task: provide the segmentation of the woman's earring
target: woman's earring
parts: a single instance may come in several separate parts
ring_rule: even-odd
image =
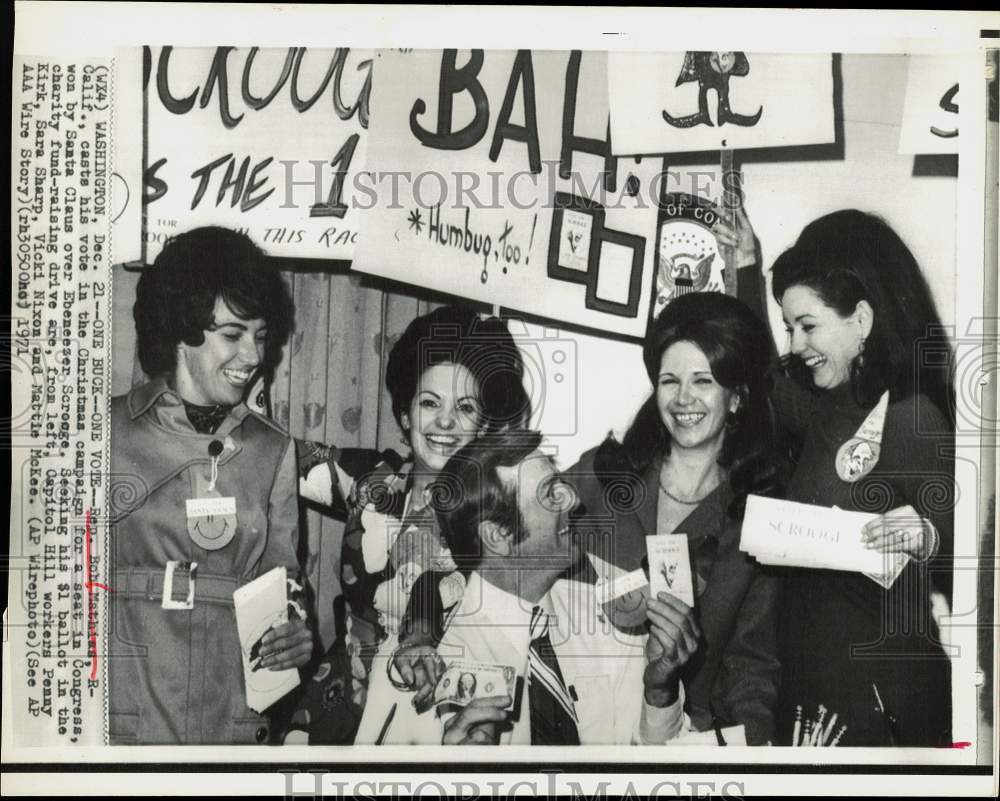
[[[859,351],[857,357],[857,367],[859,371],[864,369],[864,360],[865,340],[865,336],[859,336]]]
[[[746,390],[742,388],[738,392],[737,396],[734,400],[734,407],[727,413],[725,424],[726,428],[731,431],[736,429],[740,423],[739,412],[743,407]]]

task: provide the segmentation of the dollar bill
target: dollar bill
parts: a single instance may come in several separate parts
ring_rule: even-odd
[[[435,688],[434,695],[434,705],[448,703],[460,706],[465,706],[475,699],[506,695],[512,699],[508,709],[513,706],[516,671],[512,666],[486,664],[468,661],[453,661],[448,663]]]

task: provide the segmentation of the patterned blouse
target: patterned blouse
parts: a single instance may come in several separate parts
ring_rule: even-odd
[[[367,697],[369,677],[376,654],[387,655],[395,648],[413,584],[427,570],[448,573],[456,570],[450,552],[439,535],[433,511],[427,503],[414,510],[411,490],[411,463],[392,450],[344,449],[308,442],[299,442],[299,489],[301,497],[329,508],[333,515],[345,520],[340,563],[340,577],[344,615],[338,622],[337,638],[321,662],[293,718],[292,727],[308,732],[310,743],[351,743]],[[462,588],[456,588],[456,601]],[[340,604],[335,602],[335,616]]]

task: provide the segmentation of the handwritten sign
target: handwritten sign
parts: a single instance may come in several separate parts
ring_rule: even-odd
[[[378,168],[376,207],[367,215],[354,269],[553,319],[634,336],[644,333],[651,299],[659,159],[614,159],[608,139],[607,60],[606,53],[449,50],[443,51],[379,51],[374,70],[370,163]]]
[[[609,53],[609,88],[613,150],[615,154],[663,153],[813,144],[835,142],[832,57],[828,55],[772,55],[738,51],[722,52],[691,51],[679,53]]]
[[[371,79],[371,52],[338,49],[182,48],[144,48],[144,88],[148,121],[144,163],[145,261],[152,260],[170,235],[200,225],[216,224],[244,230],[271,255],[310,258],[351,259],[360,227],[357,178],[365,162]]]
[[[900,154],[929,154],[958,153],[959,131],[958,120],[959,104],[959,82],[960,62],[958,56],[924,55],[909,55],[909,61],[899,148]]]
[[[142,88],[143,66],[143,53],[140,47],[117,47],[113,62],[113,92],[110,97],[115,122],[111,195],[111,264],[117,264],[142,261],[142,238],[143,227],[142,216],[143,111],[144,95]]]

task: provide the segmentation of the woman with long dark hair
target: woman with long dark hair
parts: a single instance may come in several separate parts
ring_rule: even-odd
[[[642,354],[654,392],[640,409],[621,442],[611,438],[586,454],[568,474],[580,493],[586,521],[611,533],[603,548],[589,546],[620,570],[632,571],[644,563],[647,535],[678,533],[687,535],[695,585],[695,612],[702,634],[695,657],[677,673],[686,693],[685,709],[695,730],[743,724],[749,744],[764,744],[772,739],[779,667],[775,655],[776,582],[739,549],[740,527],[747,493],[775,494],[779,480],[766,378],[770,350],[767,330],[742,302],[719,293],[693,293],[673,299],[649,329]]]
[[[799,452],[787,492],[789,500],[878,515],[861,532],[870,548],[886,554],[886,576],[877,580],[859,573],[812,569],[787,570],[784,577],[780,646],[782,677],[780,741],[790,743],[797,706],[813,716],[821,704],[847,728],[839,744],[933,746],[950,743],[951,700],[950,669],[930,607],[933,589],[950,596],[954,490],[952,458],[954,407],[950,378],[950,347],[919,265],[899,236],[879,217],[853,209],[831,213],[811,223],[773,265],[773,295],[780,305],[790,340],[787,375],[777,375],[772,396],[779,422],[797,442]],[[754,237],[746,216],[740,213],[738,229],[721,226],[719,241],[739,248],[741,261],[753,259]]]

